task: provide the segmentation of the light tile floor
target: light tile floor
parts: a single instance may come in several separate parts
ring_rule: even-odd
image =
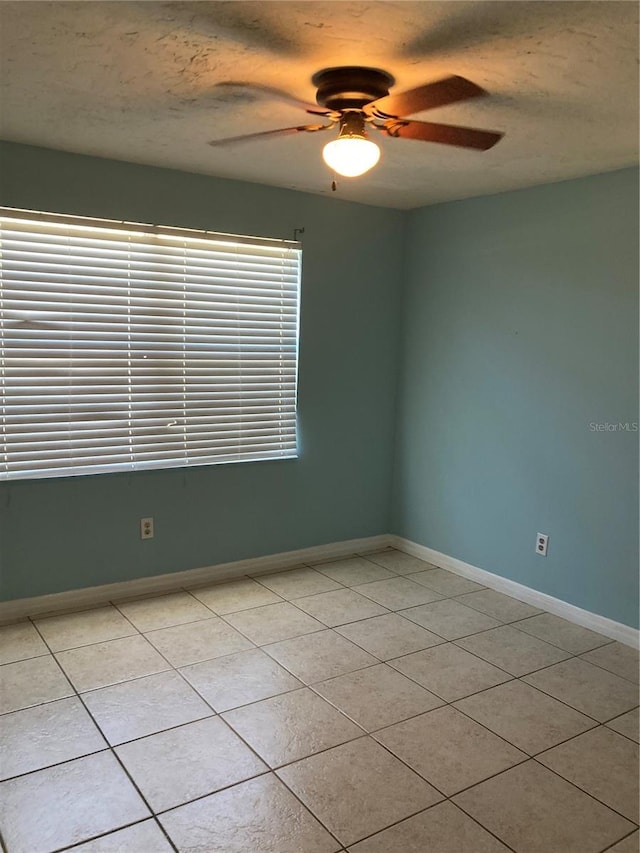
[[[7,853],[169,853],[339,853],[638,853],[638,654],[633,649],[395,550],[385,551],[136,600],[0,628],[0,828]]]

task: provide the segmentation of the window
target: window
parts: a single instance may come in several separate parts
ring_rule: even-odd
[[[298,317],[301,252],[299,243],[230,236],[162,227],[36,213],[0,208],[0,479],[22,479],[293,457],[297,455],[296,412]]]

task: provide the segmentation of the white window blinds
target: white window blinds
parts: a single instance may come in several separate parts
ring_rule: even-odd
[[[46,477],[292,457],[296,455],[296,410],[298,315],[301,255],[300,244],[18,211],[0,208],[0,439],[0,477],[7,479]]]

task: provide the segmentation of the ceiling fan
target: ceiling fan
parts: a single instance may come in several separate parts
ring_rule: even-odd
[[[312,82],[317,88],[316,105],[304,103],[277,89],[250,83],[222,84],[249,87],[296,104],[308,113],[326,119],[329,123],[301,125],[209,141],[210,146],[219,146],[257,139],[297,134],[301,132],[321,132],[339,126],[338,138],[328,143],[323,150],[323,159],[336,173],[348,177],[359,176],[375,166],[381,156],[378,146],[368,138],[368,129],[372,128],[389,136],[438,143],[476,150],[488,150],[501,139],[503,133],[458,126],[411,120],[405,117],[434,108],[485,95],[487,91],[461,76],[452,76],[397,94],[388,94],[395,81],[387,71],[365,67],[346,66],[323,69],[313,75]]]

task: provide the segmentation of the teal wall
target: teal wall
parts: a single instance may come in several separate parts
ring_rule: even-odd
[[[10,599],[186,569],[346,539],[379,534],[389,529],[400,283],[396,265],[401,252],[405,214],[302,193],[5,143],[0,147],[1,205],[291,239],[295,228],[304,227],[299,398],[299,417],[302,453],[298,460],[16,482],[0,485],[0,547],[3,598]],[[137,521],[144,516],[155,517],[155,539],[141,543]]]
[[[547,186],[431,207],[413,212],[409,220],[407,267],[403,304],[401,369],[394,492],[394,531],[414,541],[595,612],[634,626],[638,624],[638,432],[591,431],[590,423],[638,422],[638,170],[632,169]],[[534,539],[537,531],[550,534],[548,558],[535,556]]]
[[[304,242],[299,403],[302,456],[297,460],[19,482],[0,485],[0,565],[3,598],[21,597],[180,570],[389,531],[621,622],[638,625],[638,432],[592,431],[589,424],[638,421],[638,171],[630,170],[403,213],[267,187],[5,143],[0,146],[0,204],[275,237],[292,237],[294,228],[305,227]],[[139,541],[138,518],[154,515],[157,533],[153,541]],[[536,531],[550,534],[549,557],[538,558],[533,551]]]

